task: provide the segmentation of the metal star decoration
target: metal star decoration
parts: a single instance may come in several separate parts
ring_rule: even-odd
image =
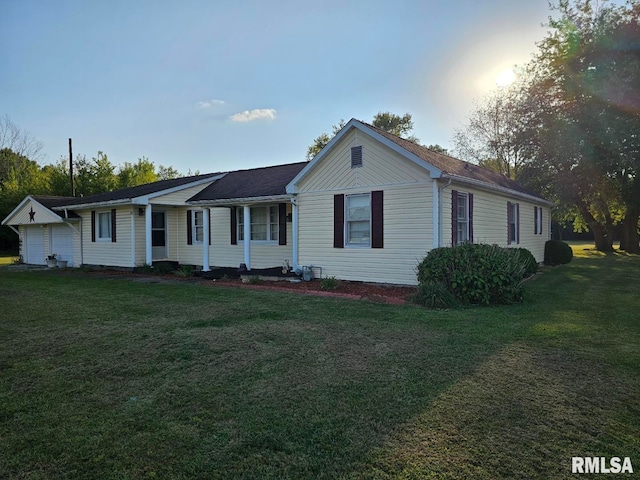
[[[35,212],[31,206],[29,213],[30,221],[30,222],[34,222],[35,220]]]

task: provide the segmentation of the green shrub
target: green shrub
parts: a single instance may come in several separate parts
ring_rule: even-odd
[[[573,252],[570,246],[565,242],[558,240],[550,240],[545,243],[544,260],[544,265],[558,265],[570,263],[573,257]]]
[[[421,285],[430,282],[442,283],[451,294],[462,304],[469,304],[492,305],[518,302],[522,300],[522,287],[521,282],[524,277],[525,267],[521,261],[519,252],[514,249],[507,249],[492,245],[467,243],[454,247],[442,247],[431,250],[419,265],[417,270],[418,280]]]
[[[524,267],[524,278],[529,277],[537,273],[538,269],[538,263],[532,253],[528,249],[524,248],[517,248],[513,250],[518,252],[520,260]]]
[[[180,265],[180,266],[175,272],[176,275],[180,277],[187,278],[193,276],[193,275],[195,271],[195,267],[192,265]]]
[[[339,280],[337,280],[335,276],[331,276],[329,277],[325,277],[325,278],[321,280],[320,289],[326,291],[330,291],[335,290],[339,287],[340,283]]]
[[[146,274],[150,274],[154,272],[154,267],[150,264],[145,264],[143,265],[135,268],[134,271],[138,273]]]
[[[456,307],[458,303],[456,299],[448,289],[446,285],[441,282],[433,281],[429,280],[419,285],[417,291],[412,300],[416,304],[430,308],[444,309]]]
[[[169,263],[159,262],[153,268],[154,273],[158,275],[165,275],[173,272],[175,269],[173,265]]]

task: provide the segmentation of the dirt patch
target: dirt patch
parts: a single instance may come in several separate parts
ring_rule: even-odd
[[[371,301],[377,303],[405,304],[415,293],[415,287],[360,282],[340,281],[335,289],[329,290],[322,290],[322,281],[316,280],[305,282],[273,281],[260,281],[256,283],[244,283],[240,280],[216,280],[215,284],[227,285],[256,290],[268,290],[307,294],[321,296],[333,297]]]

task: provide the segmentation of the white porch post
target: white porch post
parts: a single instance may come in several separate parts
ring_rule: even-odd
[[[245,204],[243,213],[244,219],[243,231],[244,239],[244,262],[246,266],[247,270],[251,270],[251,219],[250,206]]]
[[[203,211],[203,264],[202,271],[206,272],[210,271],[209,251],[210,235],[210,208],[204,208]]]
[[[292,231],[293,235],[292,256],[292,267],[295,272],[298,268],[298,255],[299,243],[298,220],[298,211],[297,198],[293,197],[291,201],[292,205]]]
[[[136,268],[135,242],[135,230],[136,214],[136,210],[135,206],[132,206],[131,213],[131,266]]]
[[[438,179],[433,179],[432,184],[432,191],[433,203],[432,207],[433,225],[433,248],[437,248],[440,247],[440,226],[441,224],[440,219],[441,215],[440,208],[440,199],[438,183]]]
[[[145,263],[148,265],[152,265],[153,260],[152,257],[152,206],[150,203],[146,205],[145,212]]]

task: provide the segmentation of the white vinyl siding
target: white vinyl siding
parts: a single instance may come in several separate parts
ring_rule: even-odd
[[[99,241],[98,236],[96,231],[96,241],[92,243],[91,226],[91,210],[85,210],[75,212],[82,217],[82,235],[83,263],[89,265],[125,267],[132,267],[132,226],[131,215],[138,211],[129,205],[124,207],[118,207],[116,210],[116,230],[117,242],[105,241]],[[140,239],[136,238],[136,246],[139,241],[144,247],[144,234]],[[98,222],[98,214],[101,210],[96,210],[96,229]]]
[[[385,187],[383,208],[384,222],[384,248],[341,249],[333,247],[333,213],[334,203],[333,192],[319,192],[302,194],[298,197],[299,213],[299,264],[322,267],[323,276],[334,276],[341,279],[348,280],[398,284],[417,284],[415,267],[433,245],[432,199],[431,184],[417,184],[392,187]],[[345,193],[348,194],[369,193],[356,189]],[[366,160],[364,168],[369,168]]]

